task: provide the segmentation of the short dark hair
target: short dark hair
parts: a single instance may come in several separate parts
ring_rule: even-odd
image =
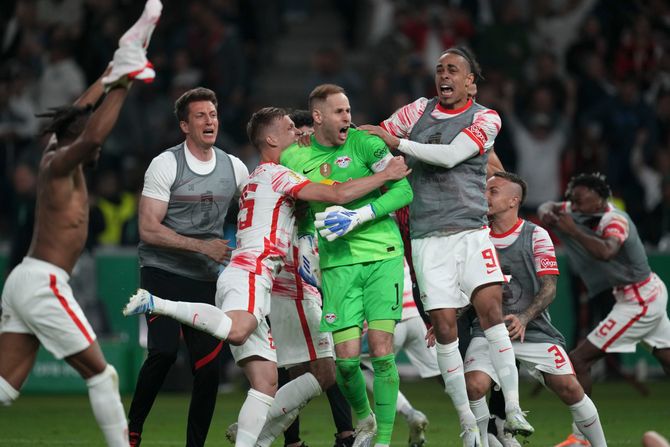
[[[275,120],[280,119],[288,114],[285,109],[274,107],[264,107],[253,113],[246,127],[247,135],[251,144],[259,150],[263,142],[261,137],[262,131],[272,124]]]
[[[212,90],[202,87],[197,87],[187,91],[176,100],[175,105],[174,112],[179,122],[188,120],[189,104],[198,101],[211,101],[216,108],[219,105],[215,94]]]
[[[82,107],[73,105],[68,105],[49,108],[48,112],[37,114],[35,116],[41,118],[51,118],[51,120],[44,129],[41,134],[45,135],[55,133],[56,137],[59,142],[75,140],[83,130],[83,123],[93,109],[93,104],[88,104]]]
[[[524,203],[527,193],[527,183],[517,174],[511,172],[503,171],[494,172],[492,176],[501,178],[516,184],[520,186],[522,192],[521,197],[520,205]]]
[[[328,97],[332,95],[341,93],[346,95],[344,88],[334,84],[321,84],[313,89],[309,96],[308,103],[310,111],[314,110],[314,103],[318,101],[325,101]]]
[[[447,49],[441,54],[444,55],[450,53],[456,54],[464,58],[468,63],[470,67],[470,71],[474,74],[474,83],[484,79],[482,72],[481,67],[474,54],[468,47],[462,46],[458,46]]]
[[[312,127],[314,123],[312,115],[308,110],[301,109],[297,109],[290,112],[289,116],[294,123],[297,128],[301,127],[306,126]]]
[[[570,179],[566,189],[565,196],[569,201],[576,186],[583,186],[595,192],[603,199],[608,199],[611,195],[611,190],[606,181],[606,176],[598,172],[593,173],[582,173],[574,176]]]

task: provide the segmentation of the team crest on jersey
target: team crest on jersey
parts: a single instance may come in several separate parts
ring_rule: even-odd
[[[345,155],[345,156],[338,157],[335,162],[339,167],[343,169],[348,167],[351,161],[352,161],[350,157]]]
[[[328,177],[331,175],[332,169],[329,163],[324,163],[322,164],[321,164],[319,169],[320,173],[323,177]]]
[[[327,313],[324,317],[325,321],[330,324],[334,323],[336,321],[337,317],[334,313]]]

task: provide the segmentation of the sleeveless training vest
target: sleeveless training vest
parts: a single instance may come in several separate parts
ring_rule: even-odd
[[[410,226],[411,238],[419,238],[456,232],[464,230],[480,228],[487,224],[486,213],[488,209],[485,194],[488,153],[475,156],[450,169],[439,167],[422,162],[408,155],[407,164],[414,171],[408,176],[414,193],[414,198],[410,206]],[[472,124],[475,113],[486,108],[474,102],[471,107],[456,117],[445,119],[436,119],[430,115],[439,101],[434,97],[428,103],[424,112],[411,131],[409,139],[423,144],[449,144],[464,129]]]
[[[588,296],[592,297],[603,291],[608,290],[614,287],[637,283],[647,278],[651,273],[644,247],[639,236],[635,225],[627,213],[617,209],[612,209],[614,213],[623,217],[627,220],[629,228],[629,235],[614,258],[608,261],[598,260],[586,251],[583,246],[560,231],[556,231],[564,245],[573,271],[579,275],[587,289]],[[596,235],[594,229],[597,225],[602,215],[593,216],[570,212],[576,223],[587,234]]]
[[[177,168],[175,180],[171,187],[171,192],[166,215],[161,223],[167,227],[184,236],[204,240],[219,239],[223,237],[224,221],[231,201],[237,189],[237,184],[231,160],[225,152],[215,147],[216,167],[211,173],[204,175],[193,173],[186,162],[184,143],[166,150],[173,152],[177,162]],[[138,247],[140,266],[145,267],[154,267],[193,279],[207,281],[216,281],[219,273],[219,264],[204,254],[166,248],[149,245],[141,241]]]
[[[515,242],[505,248],[497,250],[502,270],[509,279],[509,282],[503,284],[503,315],[512,314],[519,314],[529,307],[540,289],[541,285],[536,273],[532,242],[535,225],[525,220],[521,231]],[[565,347],[565,340],[563,336],[551,323],[549,312],[545,309],[541,314],[527,324],[524,342],[558,344]],[[477,319],[473,332],[474,336],[484,336]]]

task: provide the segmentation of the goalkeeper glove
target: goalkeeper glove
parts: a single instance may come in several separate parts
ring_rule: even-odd
[[[355,210],[349,210],[340,206],[334,206],[326,208],[326,210],[315,215],[315,225],[321,236],[331,241],[348,233],[361,224],[368,221],[373,220],[376,216],[371,204],[369,204]]]
[[[308,234],[299,237],[298,241],[299,259],[298,272],[304,281],[312,286],[319,287],[321,286],[321,274],[319,266],[319,258],[315,240],[313,234]]]

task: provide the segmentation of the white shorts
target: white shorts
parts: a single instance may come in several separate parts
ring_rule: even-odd
[[[58,359],[70,356],[86,349],[96,340],[96,336],[78,303],[74,298],[69,283],[69,275],[62,269],[50,263],[26,256],[22,262],[12,270],[5,283],[2,293],[2,318],[0,322],[0,332],[22,333],[35,335],[43,346]]]
[[[652,280],[646,287],[638,303],[617,301],[609,314],[586,338],[601,351],[622,353],[635,352],[637,343],[643,342],[653,348],[670,348],[670,322],[666,309],[668,298],[667,287],[654,273]]]
[[[552,375],[566,375],[575,373],[567,353],[564,348],[557,344],[545,343],[534,343],[513,341],[512,344],[516,359],[534,378],[544,384],[543,372]],[[496,383],[500,383],[490,358],[488,340],[484,337],[474,337],[471,341],[466,353],[464,363],[464,372],[481,371],[487,374]]]
[[[469,230],[446,236],[411,239],[413,262],[425,310],[448,308],[460,308],[469,304],[472,293],[477,287],[491,283],[500,283],[505,281],[500,266],[495,248],[489,238],[489,229]]]
[[[277,298],[273,298],[270,318],[272,326],[272,333],[277,349],[277,363],[279,367],[288,367],[322,358],[333,357],[333,346],[331,333],[320,331],[321,308],[317,301],[309,299],[303,300],[293,300]]]
[[[236,363],[253,356],[257,356],[273,362],[277,361],[276,351],[272,334],[266,320],[262,319],[255,330],[249,337],[246,342],[239,346],[230,345],[231,352]]]
[[[398,353],[401,349],[404,350],[412,365],[418,370],[419,374],[422,378],[434,377],[440,375],[435,347],[427,347],[425,337],[427,330],[425,324],[421,318],[417,316],[400,322],[396,325],[394,335],[394,352]]]
[[[216,306],[225,312],[233,310],[245,310],[255,315],[260,324],[270,312],[270,294],[272,287],[272,279],[265,275],[260,275],[235,267],[227,266],[219,276],[217,282],[216,301]]]

